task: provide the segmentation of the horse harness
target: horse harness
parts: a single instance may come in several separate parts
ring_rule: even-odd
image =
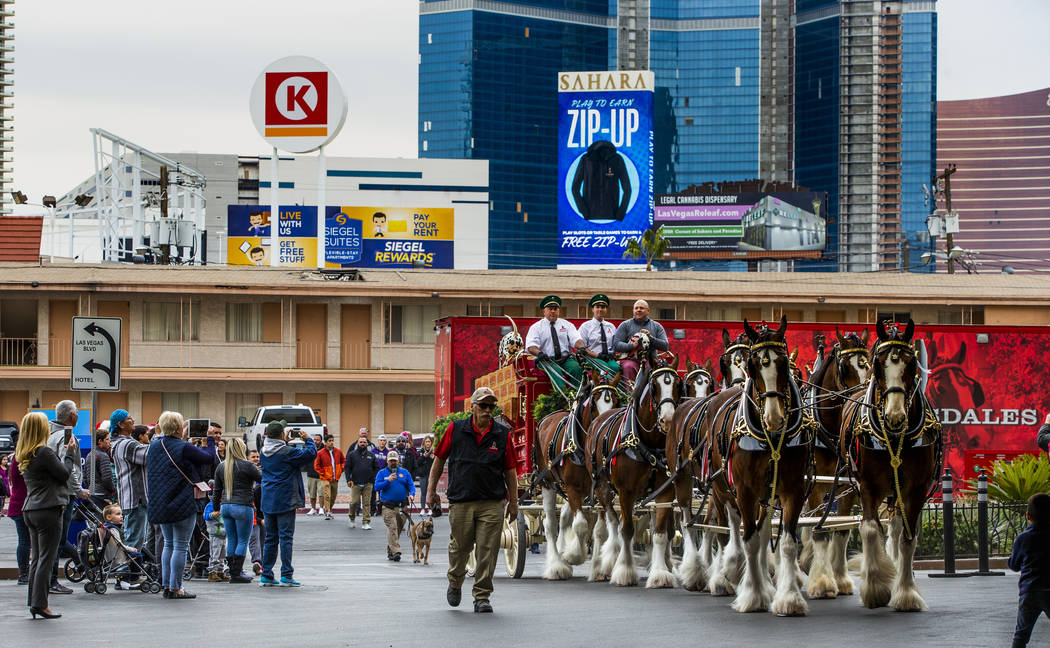
[[[735,351],[746,351],[750,352],[752,348],[751,345],[744,343],[734,343],[727,347],[722,354],[720,360],[726,360],[726,368],[728,368],[728,359]],[[731,381],[726,383],[727,388],[741,384],[746,380],[743,378],[736,378]],[[724,370],[723,371],[723,377],[725,378],[729,372]]]
[[[941,432],[941,425],[927,399],[918,389],[919,381],[909,395],[903,387],[890,387],[880,394],[877,388],[877,381],[872,379],[863,399],[857,406],[848,410],[848,419],[844,421],[843,429],[850,433],[849,442],[846,446],[846,458],[851,473],[856,474],[861,445],[870,450],[887,452],[893,476],[895,501],[892,506],[899,509],[902,499],[899,472],[902,461],[901,457],[904,447],[916,448],[934,445],[936,452],[935,464],[940,465],[943,458],[943,438]],[[885,397],[893,393],[905,394],[905,411],[910,413],[915,396],[919,397],[919,405],[922,415],[909,429],[907,424],[899,431],[889,429],[885,420],[884,407]],[[912,348],[908,343],[897,340],[879,342],[873,350],[873,358],[884,346],[902,346]],[[899,510],[904,524],[905,538],[910,541],[913,536],[903,512]],[[876,417],[871,414],[878,411]]]
[[[638,419],[636,402],[632,399],[625,408],[605,421],[597,433],[602,445],[596,443],[594,460],[595,472],[595,479],[611,465],[616,456],[622,453],[632,460],[641,463],[648,463],[653,469],[660,468],[670,475],[664,456],[666,451],[662,448],[650,448],[642,441],[638,431],[639,427],[646,431]],[[653,379],[668,372],[678,378],[677,371],[671,367],[665,366],[655,369],[648,377],[648,382],[639,400],[643,400],[651,387]],[[676,406],[675,398],[664,398],[653,406],[653,410],[658,411],[666,402]],[[613,440],[612,425],[616,425],[617,431]],[[599,457],[604,460],[599,464]]]

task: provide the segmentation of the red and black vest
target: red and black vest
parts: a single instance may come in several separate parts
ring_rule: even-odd
[[[446,495],[450,503],[486,500],[501,500],[506,498],[507,493],[503,467],[505,454],[508,450],[509,428],[495,420],[479,444],[472,425],[472,417],[453,422],[450,453],[448,459],[448,484]]]

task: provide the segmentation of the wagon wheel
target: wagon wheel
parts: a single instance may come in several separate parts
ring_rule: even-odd
[[[511,578],[518,579],[523,576],[528,541],[528,537],[523,513],[519,510],[515,521],[504,520],[504,526],[501,538],[501,547],[503,551],[507,573]]]

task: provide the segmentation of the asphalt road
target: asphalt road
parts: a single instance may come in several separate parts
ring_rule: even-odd
[[[52,609],[65,615],[57,621],[30,621],[25,602],[26,590],[11,581],[0,581],[0,646],[165,645],[215,647],[242,640],[269,646],[440,646],[462,644],[482,646],[640,646],[649,644],[695,646],[925,646],[1009,646],[1016,614],[1017,576],[933,580],[920,573],[919,586],[931,609],[927,613],[901,614],[888,609],[866,610],[854,596],[812,602],[806,618],[778,618],[768,613],[738,614],[729,608],[730,599],[683,591],[617,587],[586,582],[581,566],[571,581],[550,583],[541,579],[543,555],[528,555],[525,579],[508,579],[500,561],[493,600],[495,615],[473,614],[468,585],[464,587],[464,603],[456,610],[445,604],[448,529],[446,518],[438,518],[429,567],[411,563],[407,539],[402,543],[407,559],[397,564],[385,560],[385,529],[379,519],[373,531],[347,528],[345,515],[331,521],[301,515],[297,522],[295,555],[296,577],[305,585],[301,590],[190,581],[185,587],[199,596],[196,600],[170,601],[155,595],[110,590],[105,596],[87,594],[79,586],[72,595],[51,597]],[[14,563],[14,528],[10,520],[0,519],[0,563]],[[1039,620],[1031,646],[1050,645],[1050,619]]]

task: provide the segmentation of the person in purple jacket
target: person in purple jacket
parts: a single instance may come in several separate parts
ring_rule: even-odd
[[[23,519],[22,512],[22,507],[27,495],[27,489],[14,455],[10,455],[10,463],[7,473],[7,479],[9,496],[8,507],[8,515],[16,526],[17,537],[16,558],[18,569],[18,585],[28,585],[28,576],[30,553],[29,531]]]
[[[1050,494],[1040,493],[1029,498],[1026,516],[1031,525],[1015,539],[1008,565],[1011,570],[1020,572],[1018,614],[1012,646],[1016,648],[1027,646],[1035,623],[1041,613],[1050,618]]]

